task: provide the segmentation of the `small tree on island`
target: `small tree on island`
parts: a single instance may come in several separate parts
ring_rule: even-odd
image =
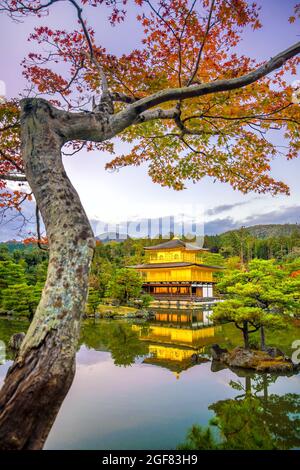
[[[245,348],[249,349],[249,334],[260,330],[261,334],[261,349],[265,350],[265,327],[280,328],[286,325],[286,320],[288,316],[299,310],[300,304],[300,278],[292,278],[288,272],[272,260],[267,261],[255,259],[250,262],[247,268],[241,271],[237,270],[225,273],[221,281],[217,284],[219,291],[225,295],[225,300],[221,302],[214,308],[213,319],[216,323],[233,322],[237,328],[241,330],[243,334]]]
[[[118,301],[121,304],[127,304],[131,300],[139,298],[141,294],[142,284],[142,280],[140,275],[134,269],[126,268],[122,268],[116,270],[115,274],[109,283],[107,289],[106,296],[113,299]]]

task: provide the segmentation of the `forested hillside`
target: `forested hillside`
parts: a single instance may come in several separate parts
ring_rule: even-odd
[[[289,236],[296,232],[300,232],[300,224],[265,224],[261,225],[257,225],[246,227],[247,231],[253,236],[257,238],[267,238],[274,237]]]
[[[271,259],[284,260],[296,258],[300,256],[300,226],[295,224],[287,224],[285,225],[259,225],[247,228],[243,227],[238,230],[226,232],[219,235],[209,236],[205,236],[204,246],[216,253],[220,253],[226,258],[234,256],[239,256],[243,262],[249,261],[254,258],[265,259]]]

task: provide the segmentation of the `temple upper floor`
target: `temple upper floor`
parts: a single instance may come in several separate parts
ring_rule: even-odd
[[[180,262],[185,262],[201,264],[203,263],[203,259],[201,253],[202,252],[198,252],[179,250],[160,250],[158,251],[149,251],[147,254],[146,259],[148,263],[153,263],[153,264],[157,263]]]
[[[154,246],[149,247],[145,247],[146,255],[146,261],[153,264],[158,263],[181,262],[185,262],[201,264],[203,263],[203,252],[208,251],[205,249],[197,246],[175,238],[171,240]]]

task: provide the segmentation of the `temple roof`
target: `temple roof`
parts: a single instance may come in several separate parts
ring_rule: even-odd
[[[147,250],[155,250],[168,249],[181,248],[185,248],[186,250],[195,251],[208,251],[207,249],[198,247],[198,246],[188,243],[176,238],[173,238],[172,240],[152,246],[145,247],[144,249]]]
[[[185,267],[192,266],[209,268],[214,269],[224,269],[223,267],[219,266],[203,264],[198,263],[182,262],[167,262],[163,263],[155,263],[143,264],[131,266],[127,266],[128,268],[145,269],[168,268]]]

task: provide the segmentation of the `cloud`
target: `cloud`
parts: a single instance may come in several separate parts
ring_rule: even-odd
[[[218,218],[205,223],[204,230],[205,235],[214,235],[239,228],[241,224],[230,217],[226,217],[228,218]]]
[[[206,211],[205,214],[208,216],[212,216],[217,215],[224,212],[229,211],[237,207],[246,205],[253,201],[243,201],[241,202],[237,202],[233,204],[226,204],[218,206],[215,207]]]
[[[300,205],[293,205],[295,206],[282,207],[264,214],[260,214],[254,215],[248,217],[243,221],[244,225],[272,224],[283,224],[292,223],[290,224],[300,223]]]
[[[208,216],[214,216],[224,212],[227,212],[238,207],[248,205],[254,202],[255,201],[260,200],[263,198],[260,196],[255,196],[257,197],[253,197],[249,200],[247,200],[236,202],[232,204],[224,204],[217,206],[214,207],[205,211],[205,215]]]
[[[22,204],[22,209],[20,213],[14,209],[8,209],[5,213],[0,223],[0,242],[11,240],[21,241],[32,233],[36,233],[35,210],[35,202],[26,200]],[[43,231],[43,224],[42,229]]]
[[[268,212],[251,215],[241,220],[237,220],[229,216],[223,218],[219,217],[206,222],[204,228],[205,235],[213,235],[240,228],[242,226],[246,226],[274,224],[300,224],[300,205],[294,205],[292,206],[283,206]],[[7,217],[5,222],[0,224],[0,242],[14,239],[21,240],[27,236],[30,231],[35,232],[35,220],[34,216],[35,206],[33,202],[26,201],[23,206],[23,213],[27,219],[31,219],[31,222],[22,227],[24,220],[21,216],[13,217],[13,213],[8,213]],[[94,232],[98,236],[107,229],[99,230],[108,224],[92,218],[91,222]],[[211,210],[211,214],[218,214],[237,206],[247,204],[247,202],[243,203],[219,206]],[[141,229],[138,237],[147,236],[148,223],[146,224],[147,219],[141,219],[134,222],[134,224],[140,223]],[[123,224],[119,224],[119,229],[120,233],[128,233],[124,222]],[[115,238],[115,233],[112,233],[112,238]]]
[[[293,205],[295,206],[281,207],[272,211],[249,216],[242,220],[235,220],[231,217],[213,219],[205,224],[204,231],[206,235],[213,235],[240,228],[242,225],[247,227],[257,225],[280,224],[293,224],[300,223],[300,205]]]

